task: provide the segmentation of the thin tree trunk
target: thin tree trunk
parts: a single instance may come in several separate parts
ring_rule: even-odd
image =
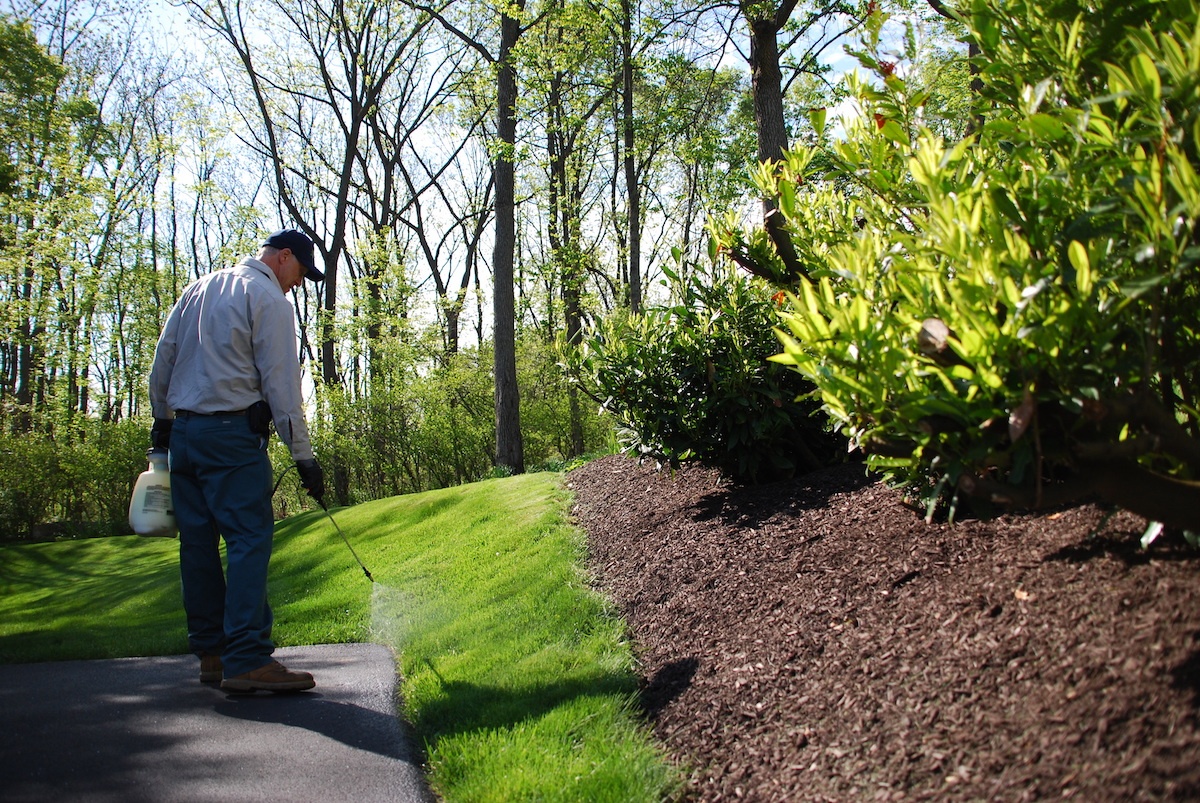
[[[624,150],[624,171],[628,208],[628,266],[630,311],[640,313],[642,306],[642,295],[640,261],[640,234],[641,230],[640,193],[636,167],[634,111],[634,69],[632,51],[632,5],[630,0],[622,0],[622,106]]]

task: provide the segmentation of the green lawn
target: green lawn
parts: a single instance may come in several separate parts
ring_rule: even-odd
[[[674,796],[680,777],[652,741],[633,704],[637,680],[622,622],[589,587],[583,569],[583,536],[567,520],[569,501],[556,472],[492,480],[331,511],[377,582],[369,582],[325,514],[318,509],[279,523],[270,586],[279,646],[362,641],[385,643],[397,651],[405,715],[426,750],[432,785],[445,801],[656,801]],[[0,663],[186,653],[174,540],[131,537],[0,547]]]

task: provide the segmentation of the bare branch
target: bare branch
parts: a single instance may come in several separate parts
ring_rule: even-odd
[[[498,59],[481,43],[477,39],[462,31],[450,21],[441,13],[441,9],[436,9],[431,6],[419,3],[409,3],[411,8],[425,13],[438,22],[445,30],[461,40],[465,44],[477,51],[489,63],[495,63]],[[452,2],[447,2],[441,7],[444,9],[450,6]]]

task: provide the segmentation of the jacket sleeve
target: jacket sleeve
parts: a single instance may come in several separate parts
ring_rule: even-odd
[[[305,460],[314,458],[304,415],[300,368],[292,307],[285,297],[265,296],[256,306],[252,328],[254,357],[264,401],[269,405],[278,435],[288,445],[293,460]]]
[[[149,379],[149,386],[152,416],[161,419],[171,419],[174,411],[168,406],[167,397],[173,372],[177,348],[177,338],[180,315],[180,305],[178,302],[172,309],[156,346],[155,355]]]

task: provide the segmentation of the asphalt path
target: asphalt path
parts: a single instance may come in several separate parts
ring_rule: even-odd
[[[275,657],[290,668],[312,672],[318,684],[311,692],[232,694],[198,681],[199,661],[192,655],[0,666],[0,800],[144,803],[288,801],[429,803],[433,801],[407,730],[396,714],[397,693],[394,657],[388,649],[374,644],[308,646],[277,650]]]

